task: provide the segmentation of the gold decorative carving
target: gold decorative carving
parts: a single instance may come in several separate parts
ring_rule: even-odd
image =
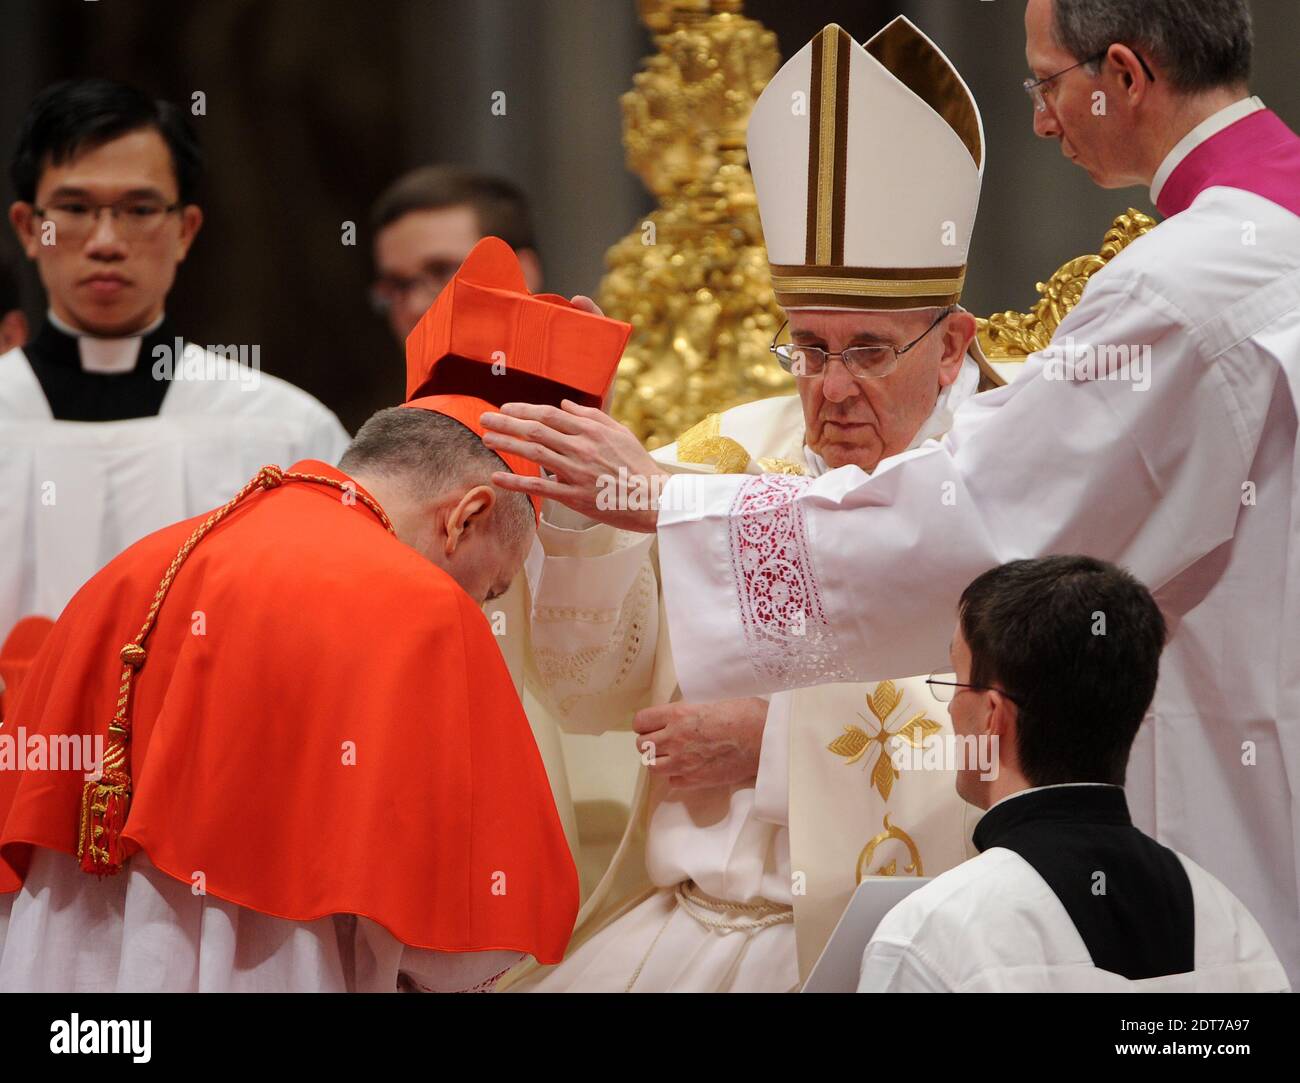
[[[978,321],[978,339],[987,357],[995,361],[1022,360],[1033,352],[1046,348],[1060,323],[1078,301],[1090,277],[1133,241],[1156,226],[1156,220],[1132,208],[1116,218],[1104,237],[1099,253],[1080,256],[1065,263],[1045,282],[1035,283],[1041,299],[1027,312],[1006,311]]]
[[[857,863],[856,880],[860,884],[868,875],[896,875],[897,865],[896,859],[881,866],[873,872],[869,871],[872,858],[879,846],[890,839],[898,840],[906,846],[911,859],[910,863],[904,866],[904,874],[920,877],[924,875],[921,853],[918,846],[908,833],[902,829],[890,823],[890,814],[886,813],[883,822],[884,830],[871,838],[861,852]]]
[[[633,334],[617,374],[613,412],[652,449],[668,443],[708,415],[748,401],[793,390],[793,379],[775,363],[767,348],[783,320],[772,289],[745,147],[745,127],[757,97],[780,63],[774,34],[742,14],[743,0],[639,0],[640,18],[653,33],[657,53],[647,59],[622,100],[627,163],[657,199],[659,207],[607,253],[608,269],[597,298],[607,314],[633,323]]]

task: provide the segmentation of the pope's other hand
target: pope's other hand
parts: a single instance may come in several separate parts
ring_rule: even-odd
[[[603,311],[600,307],[593,299],[586,295],[578,294],[571,297],[570,302],[574,307],[581,311],[600,316],[604,315]]]
[[[666,777],[670,785],[681,788],[702,788],[739,784],[756,780],[768,704],[762,698],[746,698],[702,704],[675,703],[643,709],[636,714],[633,725],[638,735],[635,745],[652,774]]]
[[[495,473],[492,480],[500,488],[553,499],[593,519],[626,530],[652,533],[656,529],[658,498],[670,475],[646,452],[632,432],[600,410],[565,400],[560,408],[514,402],[504,405],[499,412],[483,413],[484,443],[489,449],[520,455],[548,471],[553,477],[527,477],[504,471]]]

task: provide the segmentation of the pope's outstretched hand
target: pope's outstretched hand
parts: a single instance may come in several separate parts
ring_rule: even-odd
[[[508,403],[498,412],[483,413],[484,444],[491,449],[511,452],[533,461],[552,476],[534,478],[503,471],[493,474],[493,482],[500,488],[554,499],[593,519],[627,530],[651,533],[656,529],[658,498],[670,475],[646,452],[632,432],[600,410],[565,400],[560,408],[522,403]]]

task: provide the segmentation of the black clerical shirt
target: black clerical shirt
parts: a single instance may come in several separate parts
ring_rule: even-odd
[[[36,336],[23,350],[38,380],[55,419],[73,421],[110,421],[153,416],[157,415],[170,384],[168,379],[155,379],[154,348],[161,344],[173,352],[177,336],[174,327],[165,319],[153,330],[140,338],[135,366],[128,371],[107,373],[83,369],[79,338],[58,328],[47,317]],[[168,365],[166,375],[173,370]]]
[[[973,840],[980,852],[997,846],[1014,851],[1035,869],[1062,903],[1089,952],[1095,966],[1134,980],[1193,971],[1195,942],[1192,885],[1178,856],[1133,826],[1122,787],[1106,785],[1064,785],[1025,791],[1003,800],[988,811],[976,827]]]

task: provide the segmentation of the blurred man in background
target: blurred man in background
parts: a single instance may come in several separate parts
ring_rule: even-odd
[[[377,200],[371,212],[376,280],[372,290],[372,302],[386,317],[397,341],[403,342],[476,243],[484,236],[497,236],[514,248],[530,291],[536,293],[542,286],[542,270],[526,195],[510,181],[448,165],[433,165],[412,170],[399,178]]]
[[[21,125],[10,171],[16,197],[8,215],[26,257],[35,263],[48,298],[48,315],[29,345],[0,354],[0,498],[7,509],[0,526],[0,548],[8,557],[0,571],[0,638],[26,613],[55,617],[78,588],[119,551],[160,526],[221,504],[263,464],[313,457],[335,462],[349,439],[335,416],[311,395],[261,371],[258,345],[202,347],[190,344],[166,316],[166,297],[204,219],[195,196],[203,165],[196,137],[176,105],[151,99],[134,88],[102,79],[57,83],[37,95]]]

